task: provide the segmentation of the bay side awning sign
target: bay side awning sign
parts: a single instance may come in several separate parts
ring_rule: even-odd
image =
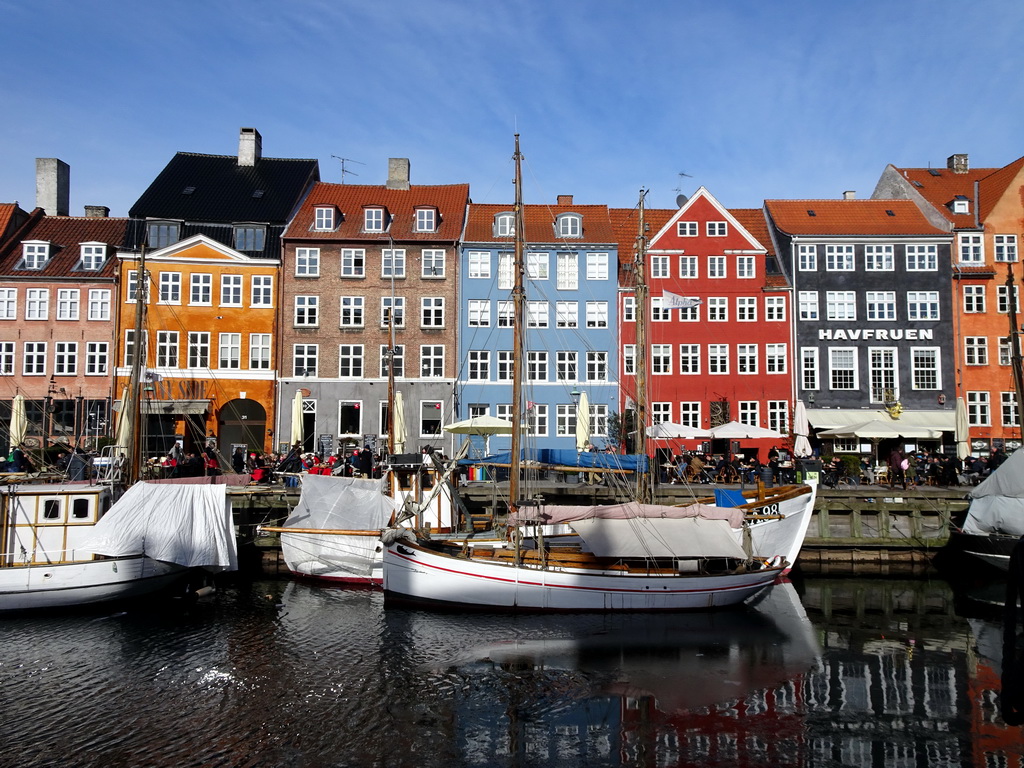
[[[203,415],[209,410],[211,401],[207,398],[197,400],[144,400],[141,404],[141,414],[146,415]],[[120,411],[121,405],[120,401],[115,401],[113,407],[116,412]]]
[[[876,421],[892,428],[894,433],[906,437],[939,439],[941,432],[955,432],[955,415],[953,410],[904,410],[898,419],[893,419],[885,410],[829,409],[807,409],[808,420],[815,429],[830,431],[835,435],[846,434],[854,435],[855,428]]]

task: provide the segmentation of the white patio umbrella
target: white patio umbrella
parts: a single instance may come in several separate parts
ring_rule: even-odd
[[[13,397],[10,427],[10,452],[24,441],[27,431],[28,426],[27,415],[24,395],[18,394]]]
[[[797,400],[794,410],[793,428],[794,436],[794,455],[798,458],[806,457],[812,455],[812,449],[808,439],[809,431],[809,424],[805,406],[802,400]]]
[[[511,422],[487,415],[482,415],[444,426],[444,430],[453,434],[462,434],[476,436],[481,436],[485,438],[485,453],[489,454],[489,439],[492,434],[511,434],[513,426]]]
[[[956,401],[954,420],[955,418],[955,433],[957,456],[962,460],[970,455],[969,438],[969,427],[967,409],[965,401],[963,397],[958,397]]]
[[[679,439],[680,440],[705,439],[710,437],[711,433],[705,429],[692,427],[672,422],[662,422],[652,426],[647,432],[648,439],[663,440]]]
[[[401,391],[396,391],[394,395],[394,401],[393,405],[394,411],[392,415],[394,436],[394,445],[390,447],[395,454],[403,453],[407,439],[407,430],[404,409],[404,399]]]
[[[580,394],[576,412],[576,428],[575,432],[577,453],[585,450],[590,442],[591,435],[590,426],[590,411],[588,394],[585,391]]]
[[[290,442],[293,447],[297,442],[301,447],[304,439],[303,430],[303,395],[301,389],[296,391],[292,402],[291,417],[291,429]]]
[[[713,428],[709,431],[713,439],[728,439],[732,440],[739,439],[785,439],[784,435],[773,430],[744,424],[736,421],[732,421]]]

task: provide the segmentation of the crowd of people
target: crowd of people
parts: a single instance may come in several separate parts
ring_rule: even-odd
[[[904,489],[927,485],[943,487],[952,487],[964,485],[976,485],[987,477],[1006,460],[1008,454],[1000,447],[989,456],[969,456],[962,460],[954,453],[942,453],[923,449],[907,452],[895,446],[889,453],[880,470],[868,456],[860,459],[860,483],[886,485],[893,489],[898,486]],[[839,457],[833,457],[833,465],[842,461]]]
[[[755,456],[743,456],[732,453],[720,455],[698,452],[686,452],[673,455],[667,466],[664,479],[670,484],[687,483],[754,483],[759,479],[766,480],[769,474],[773,483],[791,482],[795,479],[793,467],[775,445],[767,453],[767,461],[763,463]]]

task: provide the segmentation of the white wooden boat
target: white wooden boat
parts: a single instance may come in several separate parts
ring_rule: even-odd
[[[1001,570],[1008,572],[1011,552],[1024,536],[1024,450],[1019,449],[1013,453],[986,479],[970,491],[971,502],[962,529],[954,530],[951,539],[954,545],[967,554]]]

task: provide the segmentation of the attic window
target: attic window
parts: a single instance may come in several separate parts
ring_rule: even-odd
[[[515,228],[514,215],[511,213],[500,213],[495,216],[494,221],[494,236],[501,237],[508,237],[515,235]]]
[[[885,211],[888,216],[893,217],[896,215],[894,211],[890,209],[886,209]]]
[[[957,195],[952,202],[950,207],[953,213],[958,214],[966,214],[970,212],[969,199],[962,195]]]
[[[934,177],[940,177],[942,172],[938,169],[931,168],[929,169],[928,170],[929,174]]]
[[[806,214],[810,217],[816,217],[816,211],[812,209],[808,209]]]
[[[162,248],[178,242],[180,229],[177,222],[153,221],[147,223],[147,238],[148,246],[152,249]]]
[[[259,225],[245,224],[243,225],[235,225],[234,229],[235,249],[239,251],[253,251],[258,252],[264,250],[265,240],[265,227]]]
[[[368,208],[364,210],[364,232],[383,232],[385,228],[385,212],[383,208]]]
[[[415,231],[420,232],[432,232],[436,231],[437,215],[436,209],[431,207],[426,207],[422,208],[417,208],[415,212]]]
[[[319,231],[332,231],[335,227],[335,209],[333,206],[315,207],[315,215],[314,230]]]
[[[556,232],[558,237],[569,238],[578,238],[582,236],[582,216],[575,213],[564,213],[557,216],[556,221]]]
[[[81,269],[88,271],[98,271],[103,265],[106,259],[106,245],[101,243],[84,243],[80,245],[81,255]]]
[[[33,241],[23,243],[23,260],[21,268],[27,270],[42,270],[49,258],[50,252],[50,243],[43,241]]]
[[[182,191],[183,196],[184,195],[190,195],[195,191],[196,187],[194,186],[186,186]]]
[[[265,191],[262,189],[255,189],[252,194],[252,198],[259,199],[263,197]]]
[[[920,181],[916,180],[912,180],[911,183],[917,188],[923,188],[923,184]]]

